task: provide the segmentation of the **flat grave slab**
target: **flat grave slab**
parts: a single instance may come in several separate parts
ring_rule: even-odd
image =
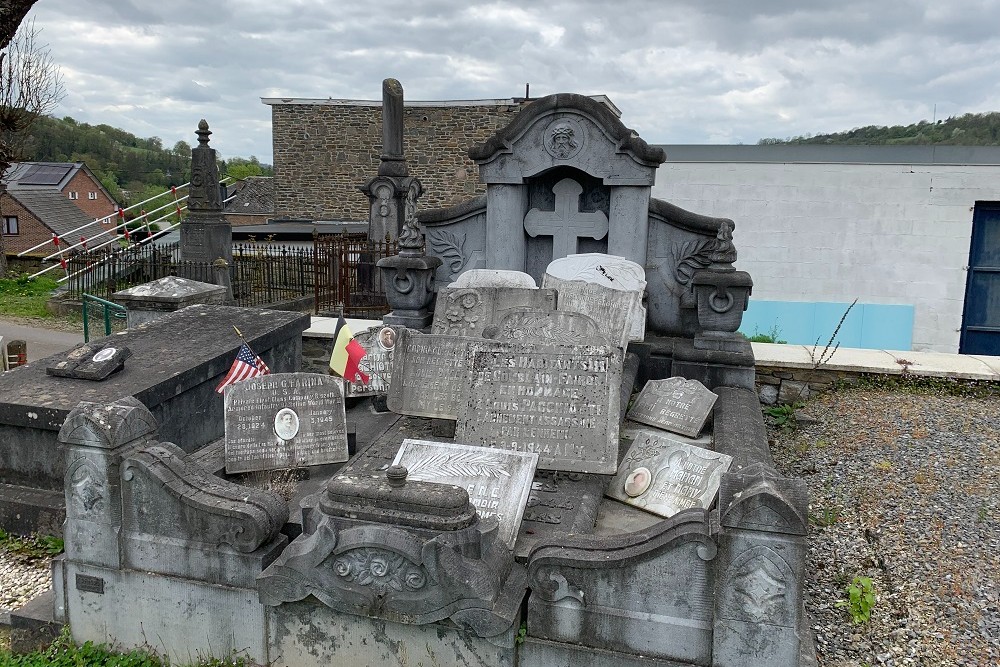
[[[225,393],[225,464],[227,473],[310,466],[348,461],[349,456],[344,398],[340,379],[311,373],[288,373],[257,377],[227,387]]]
[[[722,474],[730,468],[732,457],[673,439],[668,433],[639,430],[617,473],[608,485],[606,495],[615,499],[664,517],[669,517],[681,511],[697,507],[709,509],[717,494]]]
[[[562,311],[544,311],[522,309],[508,311],[497,324],[486,329],[484,333],[486,337],[500,341],[547,345],[595,345],[606,344],[607,340],[594,320],[584,314]]]
[[[620,350],[609,346],[534,346],[506,342],[493,350],[469,349],[465,379],[463,383],[455,439],[461,442],[539,454],[538,468],[586,473],[612,474],[617,470],[620,414],[620,394],[623,360]]]
[[[718,397],[696,380],[690,380],[680,377],[675,377],[659,380],[651,380],[646,383],[627,415],[628,419],[693,438],[697,438],[707,420]]]
[[[439,289],[431,333],[465,336],[484,336],[483,331],[498,322],[508,312],[515,309],[554,310],[556,306],[556,291],[552,289],[545,289],[514,287],[458,287],[450,286]]]
[[[641,294],[637,292],[616,290],[600,284],[578,280],[568,281],[546,275],[543,280],[543,286],[558,289],[558,310],[581,313],[590,317],[597,323],[602,334],[614,345],[625,348],[630,340],[642,339],[636,335],[640,327],[644,333],[644,321],[640,316]]]
[[[496,517],[502,538],[509,546],[513,547],[528,500],[538,459],[538,454],[501,450],[455,443],[437,442],[409,438],[404,440],[393,462],[408,469],[407,479],[456,485],[466,489],[470,499],[481,518]]]

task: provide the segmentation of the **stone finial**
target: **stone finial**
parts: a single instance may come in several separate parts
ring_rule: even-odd
[[[413,179],[406,193],[404,205],[405,209],[403,225],[398,238],[401,254],[408,255],[422,255],[424,247],[423,233],[416,215],[416,201],[422,193],[422,187],[419,181]]]
[[[198,129],[196,133],[198,136],[199,145],[202,146],[207,147],[209,141],[209,137],[212,133],[209,129],[209,125],[205,119],[201,119],[198,124]]]
[[[382,130],[383,144],[380,164],[378,172],[379,176],[389,176],[404,177],[408,175],[408,171],[404,156],[403,125],[404,103],[402,86],[398,80],[390,78],[383,81]]]
[[[395,487],[400,487],[405,485],[408,473],[406,466],[394,465],[388,468],[386,472],[386,477],[390,486]]]

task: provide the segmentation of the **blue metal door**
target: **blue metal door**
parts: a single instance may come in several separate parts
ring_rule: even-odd
[[[977,202],[974,213],[972,235],[960,348],[960,354],[1000,355],[1000,203],[993,202],[987,203]]]

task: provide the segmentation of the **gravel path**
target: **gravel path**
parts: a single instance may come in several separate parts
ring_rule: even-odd
[[[811,527],[805,605],[812,621],[820,663],[823,667],[904,666],[961,666],[994,667],[1000,664],[1000,397],[981,399],[866,390],[847,390],[816,397],[800,413],[809,419],[795,430],[770,429],[772,448],[778,467],[786,474],[802,477],[809,484]],[[16,608],[50,585],[47,559],[29,563],[20,562],[0,549],[0,612]],[[872,577],[877,600],[869,622],[855,625],[845,610],[836,606],[846,586],[858,575]]]
[[[876,665],[963,666],[996,667],[1000,657],[1000,398],[979,399],[866,390],[848,390],[817,397],[801,412],[817,421],[794,430],[770,430],[776,464],[785,474],[803,477],[809,485],[811,529],[805,605],[811,617],[820,664],[826,667]],[[877,598],[869,623],[854,624],[845,609],[836,607],[846,586],[858,575],[871,577]]]

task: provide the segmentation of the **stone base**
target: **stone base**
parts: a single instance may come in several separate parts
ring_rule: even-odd
[[[46,648],[60,633],[64,625],[56,621],[53,614],[55,595],[54,591],[50,589],[36,597],[23,607],[10,614],[11,643],[10,648],[13,653],[28,653]]]
[[[712,391],[717,387],[733,387],[753,389],[755,378],[755,364],[752,351],[738,352],[698,349],[692,341],[680,339],[675,341],[672,375],[697,380]]]
[[[752,348],[749,341],[745,337],[738,333],[718,332],[704,332],[695,336],[693,343],[695,349],[704,350],[709,350],[740,353],[752,355]]]
[[[413,311],[397,309],[386,315],[382,319],[384,324],[388,326],[402,326],[413,329],[429,332],[433,318],[433,313],[428,310],[423,310]]]
[[[685,663],[645,656],[624,653],[617,651],[609,651],[567,643],[550,641],[526,637],[520,648],[518,667],[605,667],[610,664],[619,667],[683,667],[693,665],[693,663]]]

